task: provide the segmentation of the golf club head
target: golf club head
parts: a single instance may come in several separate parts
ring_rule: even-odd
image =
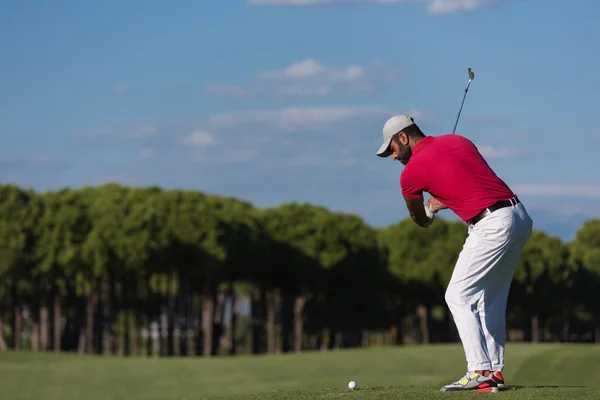
[[[472,80],[474,79],[474,73],[472,69],[470,68],[468,68],[468,71],[469,79],[466,86],[465,91],[468,91],[468,89]]]

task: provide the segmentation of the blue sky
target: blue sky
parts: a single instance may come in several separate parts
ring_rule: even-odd
[[[585,218],[600,216],[600,176],[593,162],[600,152],[600,129],[597,122],[600,81],[598,77],[600,26],[597,22],[600,6],[597,0],[550,1],[546,0],[277,0],[69,1],[4,1],[0,18],[0,136],[0,180],[42,190],[93,185],[111,181],[132,185],[158,185],[168,188],[189,188],[243,198],[263,207],[287,201],[306,201],[361,215],[374,226],[387,225],[407,216],[399,185],[402,164],[375,156],[385,119],[397,113],[410,113],[428,135],[451,133],[470,66],[475,73],[457,132],[474,140],[499,175],[517,192],[534,218],[536,226],[568,239]]]

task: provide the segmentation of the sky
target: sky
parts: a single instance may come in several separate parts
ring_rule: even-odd
[[[403,165],[374,155],[382,141],[382,126],[393,114],[410,114],[428,136],[451,133],[471,67],[475,73],[456,132],[473,140],[498,175],[516,192],[533,218],[535,226],[569,241],[586,218],[600,217],[600,175],[594,161],[600,152],[600,129],[597,125],[600,53],[598,49],[600,4],[597,0],[196,0],[133,0],[75,1],[7,0],[0,7],[0,181],[42,191],[114,182],[135,186],[158,185],[166,189],[183,188],[242,198],[262,208],[290,201],[314,203],[335,210],[360,214],[371,226],[386,226],[408,216],[398,181]],[[443,210],[439,216],[456,220],[451,211]]]

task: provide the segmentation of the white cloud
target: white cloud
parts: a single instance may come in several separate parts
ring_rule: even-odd
[[[600,185],[514,185],[513,190],[519,194],[534,196],[551,197],[579,197],[593,199],[600,199]]]
[[[76,134],[76,136],[81,137],[106,137],[111,136],[115,133],[113,128],[105,127],[101,127],[103,128],[98,128],[84,132],[83,132]]]
[[[517,155],[518,151],[514,148],[505,146],[501,147],[497,147],[489,145],[478,145],[477,147],[479,151],[485,158],[494,159],[501,159],[512,158]]]
[[[471,11],[496,3],[507,0],[430,0],[427,9],[427,11],[433,14],[446,14],[460,12]]]
[[[238,98],[264,95],[282,98],[297,97],[322,97],[337,93],[353,94],[371,92],[382,88],[399,78],[399,73],[388,68],[383,62],[375,61],[368,65],[352,65],[341,67],[325,65],[314,59],[310,58],[290,64],[282,70],[272,70],[261,72],[255,76],[252,83],[246,86],[211,84],[206,87],[207,92],[218,96]]]
[[[509,1],[511,0],[247,0],[248,5],[270,5],[293,6],[309,6],[331,4],[356,3],[365,3],[389,5],[397,4],[420,3],[427,4],[427,11],[432,14],[447,14],[461,12],[472,11],[492,4]]]
[[[156,126],[151,124],[139,124],[141,125],[136,125],[124,128],[125,137],[134,139],[138,138],[142,138],[155,135],[158,131]]]
[[[11,167],[38,168],[44,168],[62,165],[65,162],[60,157],[49,155],[34,155],[36,156],[22,157],[4,157],[0,156],[0,169]]]
[[[132,86],[128,83],[121,83],[114,85],[111,89],[111,93],[114,95],[118,96],[123,95],[130,91],[131,87]]]
[[[354,121],[367,118],[382,118],[381,127],[384,122],[383,118],[387,119],[398,112],[386,107],[369,106],[347,107],[290,107],[279,109],[242,111],[216,115],[209,118],[208,123],[213,128],[230,128],[243,126],[258,125],[276,129],[280,131],[314,131],[329,130],[336,125],[347,128]],[[419,119],[430,119],[429,114],[416,110],[410,110],[407,112]]]
[[[150,148],[146,148],[142,150],[141,149],[140,156],[143,159],[149,159],[153,157],[154,157],[155,153],[154,149]]]
[[[118,137],[128,139],[140,139],[156,135],[158,131],[157,127],[152,124],[132,124],[128,125],[109,127],[102,127],[76,134],[75,136],[92,138],[95,137]]]
[[[418,0],[248,0],[247,3],[251,5],[280,5],[303,6],[318,5],[322,4],[343,3],[364,3],[387,4],[410,3],[420,1]]]
[[[207,147],[214,146],[216,141],[214,134],[206,130],[199,129],[195,131],[183,139],[183,143],[191,146],[200,147]]]
[[[193,161],[199,163],[237,164],[251,162],[262,170],[276,170],[280,168],[296,168],[320,166],[350,167],[358,165],[379,147],[381,139],[381,129],[386,119],[397,113],[404,112],[413,115],[421,121],[429,121],[431,114],[417,110],[396,110],[381,106],[361,106],[351,107],[340,106],[336,107],[291,107],[276,109],[235,111],[227,113],[213,115],[203,120],[195,122],[182,122],[175,135],[180,137],[179,143],[186,146]]]

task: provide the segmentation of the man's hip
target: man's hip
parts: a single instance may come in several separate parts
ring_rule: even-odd
[[[509,200],[505,200],[499,201],[484,209],[478,214],[469,221],[469,225],[475,225],[489,215],[500,209],[509,207],[513,207],[521,203],[517,195]]]

